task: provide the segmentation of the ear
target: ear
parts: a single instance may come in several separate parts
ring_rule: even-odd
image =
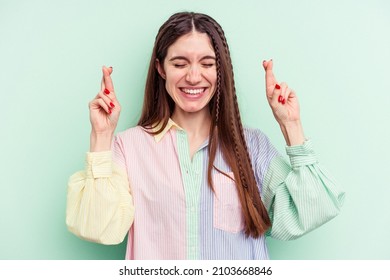
[[[156,59],[155,64],[155,66],[158,72],[163,79],[166,79],[165,71],[164,71],[163,67],[158,59]]]

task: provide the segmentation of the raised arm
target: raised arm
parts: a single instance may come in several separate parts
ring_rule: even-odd
[[[254,159],[254,166],[259,178],[262,177],[262,199],[272,222],[272,227],[268,233],[272,237],[284,240],[289,240],[297,238],[315,229],[338,215],[343,204],[345,195],[325,169],[320,164],[314,151],[311,140],[305,139],[301,122],[299,104],[296,94],[286,83],[277,81],[273,72],[273,60],[262,62],[265,70],[266,90],[266,96],[275,118],[280,127],[287,144],[286,152],[290,160],[286,161],[276,150],[269,141],[267,137],[259,133],[253,142],[252,146],[258,146],[260,151]]]
[[[112,145],[114,132],[117,124],[120,112],[120,105],[116,97],[111,77],[112,68],[103,67],[103,76],[101,84],[101,90],[89,104],[91,126],[92,124],[90,152],[87,153],[85,170],[77,172],[70,177],[68,184],[66,222],[68,229],[77,236],[88,241],[105,244],[117,244],[122,242],[133,222],[134,210],[127,174],[123,161],[117,163],[113,161],[112,146],[117,157],[121,155],[121,151],[116,142]]]
[[[108,68],[103,66],[102,70],[103,74],[101,85],[101,89],[94,99],[89,104],[91,126],[92,126],[90,138],[90,151],[95,152],[111,150],[111,145],[113,137],[119,118],[121,108],[115,93],[113,83],[111,78],[112,68]]]
[[[286,142],[287,146],[301,145],[305,140],[302,124],[301,124],[299,103],[296,93],[284,82],[278,83],[273,72],[273,60],[263,61],[263,66],[265,70],[266,93],[267,99],[272,110],[274,116],[280,127]]]

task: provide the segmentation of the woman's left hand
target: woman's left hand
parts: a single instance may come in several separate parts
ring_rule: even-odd
[[[273,61],[271,60],[267,61],[263,60],[263,66],[265,70],[266,92],[267,99],[277,122],[282,126],[288,125],[289,123],[300,122],[300,112],[299,103],[296,95],[294,91],[284,82],[278,83],[274,76],[273,69]]]

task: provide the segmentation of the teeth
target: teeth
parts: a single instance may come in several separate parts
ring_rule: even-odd
[[[194,95],[196,95],[202,93],[204,90],[204,88],[200,88],[202,89],[183,89],[181,90],[187,94]]]

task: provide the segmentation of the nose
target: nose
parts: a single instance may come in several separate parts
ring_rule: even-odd
[[[186,81],[191,84],[193,85],[198,83],[200,82],[202,78],[201,77],[201,73],[199,67],[195,66],[191,66],[188,71],[186,77]]]

